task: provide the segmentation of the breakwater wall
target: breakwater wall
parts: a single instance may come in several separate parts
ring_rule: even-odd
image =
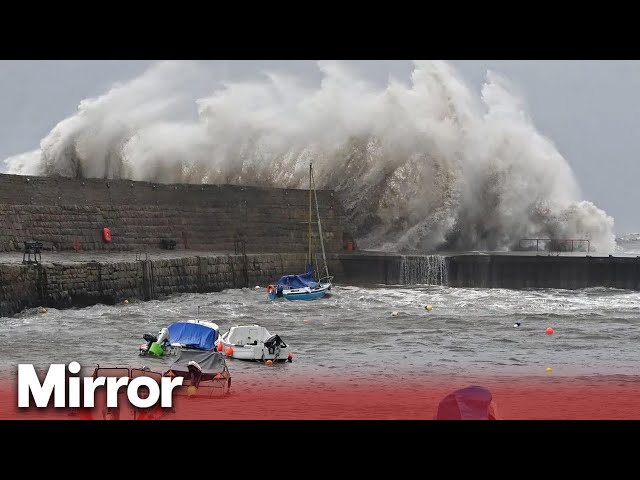
[[[339,254],[342,271],[341,281],[350,284],[375,284],[400,285],[423,284],[473,288],[547,288],[574,289],[600,287],[640,290],[640,258],[634,257],[561,256],[504,254],[429,255],[424,256],[368,254],[353,255]]]
[[[227,185],[173,185],[123,180],[77,179],[62,177],[34,177],[0,174],[0,252],[22,251],[25,241],[40,241],[47,251],[68,251],[77,248],[83,251],[137,251],[159,249],[162,239],[175,240],[177,250],[222,252],[287,253],[306,252],[308,245],[309,190],[264,188]],[[344,215],[339,202],[332,191],[317,191],[325,247],[328,252],[338,252],[344,249]],[[315,206],[311,225],[314,244],[318,245]],[[111,242],[103,238],[103,228],[110,228]]]
[[[230,288],[264,286],[276,281],[282,274],[303,273],[306,254],[295,253],[247,254],[206,254],[152,259],[144,257],[129,261],[47,262],[39,264],[0,263],[0,316],[9,316],[27,308],[40,306],[60,308],[81,307],[99,303],[116,304],[125,299],[150,300],[177,293],[214,292]],[[525,255],[395,255],[354,253],[328,254],[329,267],[337,285],[409,285],[422,284],[472,288],[547,288],[574,289],[600,287],[640,290],[640,257],[547,256]]]
[[[193,256],[164,259],[147,259],[113,262],[44,263],[27,265],[15,264],[0,264],[0,316],[9,316],[26,309],[40,306],[59,308],[82,307],[101,303],[113,305],[127,299],[149,300],[180,293],[215,292],[231,288],[253,288],[258,285],[264,288],[284,274],[303,273],[306,256],[302,254],[276,254],[265,254]],[[328,260],[330,271],[340,275],[341,267],[335,256],[329,255]]]

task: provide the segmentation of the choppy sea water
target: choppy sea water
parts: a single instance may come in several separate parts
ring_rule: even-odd
[[[4,349],[0,361],[0,374],[14,376],[19,363],[29,363],[44,368],[53,363],[79,362],[85,367],[114,365],[147,366],[159,371],[165,371],[176,357],[159,359],[137,356],[143,333],[153,333],[175,321],[198,318],[216,322],[223,331],[234,325],[259,324],[280,335],[294,350],[294,362],[276,366],[266,373],[263,366],[252,362],[228,361],[232,375],[256,373],[267,381],[301,378],[311,383],[324,377],[326,372],[354,379],[388,375],[403,379],[428,375],[547,375],[546,367],[552,367],[554,376],[635,375],[640,364],[640,292],[599,288],[582,290],[517,290],[453,288],[438,286],[392,286],[365,288],[337,285],[331,298],[313,301],[268,301],[265,288],[222,291],[218,293],[180,295],[162,300],[65,310],[48,309],[46,314],[34,309],[0,320],[0,341]],[[548,327],[555,329],[552,335],[545,334]]]

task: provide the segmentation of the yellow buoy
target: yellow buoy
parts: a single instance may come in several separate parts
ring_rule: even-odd
[[[547,367],[546,370],[547,372],[551,372],[553,371],[551,367]]]
[[[429,305],[427,305],[425,306],[425,310],[430,311],[431,311],[433,307],[432,306],[430,303]]]
[[[192,396],[196,395],[197,391],[197,387],[196,387],[192,385],[190,386],[189,386],[187,390],[187,394],[188,396]]]

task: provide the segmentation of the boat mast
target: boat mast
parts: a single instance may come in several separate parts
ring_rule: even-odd
[[[319,232],[319,236],[322,249],[323,260],[327,279],[329,280],[329,273],[326,258],[322,232],[319,212],[319,208],[317,199],[317,195],[315,187],[315,182],[312,176],[313,194],[314,192],[316,206],[317,218]]]
[[[312,264],[312,255],[311,251],[312,239],[311,235],[312,235],[311,231],[312,213],[312,164],[310,161],[309,185],[309,210],[308,233],[308,258],[307,265]]]

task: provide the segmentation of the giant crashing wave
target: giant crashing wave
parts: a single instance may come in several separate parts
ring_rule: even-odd
[[[195,63],[161,62],[133,80],[115,87],[100,97],[84,100],[75,114],[59,123],[41,142],[40,149],[6,159],[8,173],[97,178],[120,178],[167,183],[233,184],[308,189],[308,165],[313,161],[317,188],[335,189],[344,207],[351,232],[361,248],[390,251],[423,252],[438,250],[493,250],[516,249],[525,238],[590,239],[590,248],[603,252],[614,251],[613,219],[593,204],[582,199],[572,170],[550,140],[539,133],[507,80],[489,71],[479,96],[474,94],[450,65],[440,61],[418,61],[414,65],[409,84],[392,79],[382,88],[369,84],[345,65],[337,62],[318,62],[322,78],[319,87],[307,87],[301,79],[281,74],[268,74],[262,80],[222,83],[211,96],[196,100],[197,119],[178,118],[190,103],[185,90],[186,79],[204,74]]]

